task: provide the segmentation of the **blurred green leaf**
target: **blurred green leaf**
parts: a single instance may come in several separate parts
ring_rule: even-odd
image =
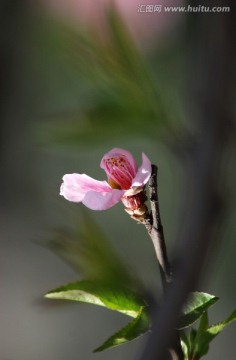
[[[183,331],[179,331],[179,333],[181,341],[181,346],[184,356],[184,360],[188,360],[189,359],[189,355],[190,347],[189,340],[184,331],[182,330]]]
[[[88,145],[94,142],[101,142],[110,138],[138,135],[155,137],[161,134],[159,129],[163,126],[171,132],[172,117],[176,117],[170,107],[163,104],[161,92],[158,88],[156,79],[144,57],[138,49],[118,11],[112,5],[106,13],[104,27],[106,31],[105,36],[94,29],[90,29],[90,32],[85,32],[80,29],[76,31],[60,24],[54,24],[54,35],[51,40],[52,44],[58,55],[64,59],[77,86],[78,108],[62,112],[58,111],[52,117],[56,121],[41,123],[39,129],[39,136],[43,142],[72,145],[84,144]]]
[[[198,330],[198,334],[199,334],[208,328],[209,324],[208,313],[208,311],[205,311],[200,318]]]
[[[115,252],[106,236],[98,225],[88,213],[84,211],[81,211],[78,224],[74,230],[68,231],[61,229],[56,230],[52,239],[46,241],[46,246],[58,255],[77,271],[81,273],[85,279],[100,280],[104,282],[111,282],[115,281],[118,285],[119,283],[130,287],[136,287],[136,280],[124,263],[119,255]]]
[[[188,327],[193,324],[196,320],[200,318],[205,311],[217,301],[218,301],[218,298],[212,295],[206,293],[200,292],[195,292],[191,293],[184,307],[183,312],[179,320],[178,327],[180,329]]]
[[[197,337],[198,334],[196,329],[192,328],[191,328],[189,336],[189,357],[191,360],[191,354],[192,354],[194,350]]]
[[[138,337],[149,329],[149,320],[146,311],[146,303],[141,297],[132,291],[125,287],[123,287],[119,284],[109,283],[98,281],[86,280],[69,284],[68,284],[51,291],[46,294],[46,298],[78,301],[85,302],[106,307],[109,309],[118,311],[134,318],[134,320],[124,328],[110,338],[100,347],[94,351],[101,351],[111,347],[119,345]]]

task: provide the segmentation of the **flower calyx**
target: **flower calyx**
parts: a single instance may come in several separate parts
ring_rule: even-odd
[[[142,190],[132,195],[126,195],[126,193],[122,196],[121,200],[125,207],[125,211],[135,220],[141,223],[143,223],[148,216],[148,209],[145,203],[147,201],[147,197],[145,191],[145,189],[142,189]]]

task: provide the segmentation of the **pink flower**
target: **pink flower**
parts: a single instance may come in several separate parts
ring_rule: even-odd
[[[105,210],[113,206],[121,200],[127,208],[133,209],[141,207],[141,202],[145,201],[144,196],[138,195],[137,194],[143,194],[143,190],[151,175],[151,162],[143,152],[142,157],[142,165],[138,168],[132,154],[125,150],[117,148],[116,147],[103,156],[100,166],[107,174],[108,181],[98,181],[84,174],[67,174],[63,176],[63,182],[60,189],[60,195],[64,196],[67,200],[74,202],[82,202],[84,205],[93,210]]]

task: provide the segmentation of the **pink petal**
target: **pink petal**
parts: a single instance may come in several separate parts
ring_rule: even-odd
[[[143,153],[142,154],[142,164],[140,168],[139,168],[135,177],[132,182],[132,188],[139,187],[143,187],[148,181],[151,175],[152,170],[151,165],[151,163],[147,156]]]
[[[63,176],[63,182],[61,186],[60,193],[60,195],[64,196],[67,200],[75,202],[79,202],[83,201],[84,198],[87,193],[92,191],[95,192],[109,192],[111,191],[111,187],[109,185],[106,181],[99,181],[94,179],[90,177],[85,174],[79,174],[73,173],[75,174],[67,174]]]
[[[108,192],[99,192],[91,191],[87,192],[82,202],[83,202],[84,205],[93,210],[104,210],[108,209],[113,206],[120,201],[125,191],[116,189],[110,189],[110,191]]]
[[[114,148],[111,150],[103,156],[102,161],[101,159],[100,167],[106,171],[106,160],[111,158],[114,157],[118,157],[122,156],[122,155],[126,157],[127,161],[130,165],[132,167],[134,175],[137,171],[137,165],[135,160],[131,153],[125,150],[118,148]],[[108,174],[107,174],[108,176],[110,175]]]

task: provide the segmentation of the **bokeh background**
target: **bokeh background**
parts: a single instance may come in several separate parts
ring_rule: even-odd
[[[191,117],[191,111],[198,111],[193,107],[189,109],[188,92],[199,80],[196,70],[190,63],[195,56],[201,58],[201,47],[196,54],[191,53],[188,34],[197,14],[165,13],[140,13],[137,8],[141,3],[135,0],[129,1],[46,1],[33,2],[17,0],[13,2],[1,1],[0,64],[1,98],[0,102],[1,122],[1,150],[0,154],[1,174],[0,276],[1,280],[0,310],[0,360],[31,360],[124,359],[137,359],[146,340],[146,336],[128,344],[99,354],[92,354],[92,350],[128,322],[125,316],[96,306],[43,300],[43,296],[48,290],[82,277],[44,244],[58,228],[73,232],[76,226],[83,226],[80,205],[67,203],[59,194],[61,179],[65,173],[80,172],[102,180],[104,175],[98,164],[104,153],[114,147],[124,148],[132,152],[140,165],[142,151],[159,166],[159,191],[161,212],[169,253],[173,259],[181,242],[181,235],[185,226],[185,214],[192,210],[184,206],[189,193],[187,179],[192,166],[186,159],[199,130]],[[198,286],[200,290],[217,295],[221,300],[210,313],[210,321],[214,323],[225,318],[236,307],[235,216],[235,157],[234,134],[224,143],[224,181],[222,187],[223,197],[227,197],[227,214],[220,237],[211,248]],[[108,211],[92,213],[93,218],[100,226],[115,250],[126,263],[131,272],[140,278],[145,287],[159,296],[160,288],[158,268],[151,242],[142,227],[131,220],[119,204]],[[214,341],[206,358],[212,360],[233,359],[236,353],[235,336],[236,328],[233,324]],[[226,95],[226,103],[233,104],[233,87]],[[214,20],[216,28],[219,14],[199,14]],[[182,1],[168,1],[168,5],[183,5]],[[165,3],[160,0],[151,2],[158,5]],[[221,84],[212,82],[212,90]],[[231,15],[223,14],[228,22]],[[232,106],[230,112],[233,121],[234,113]],[[210,65],[206,62],[206,73]],[[231,77],[235,81],[235,71]]]

